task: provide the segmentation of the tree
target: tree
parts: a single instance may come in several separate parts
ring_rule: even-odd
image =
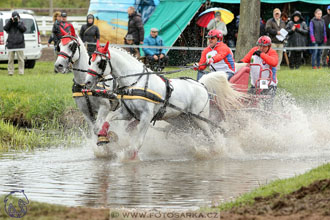
[[[240,15],[238,35],[235,54],[235,60],[237,61],[241,60],[248,52],[254,45],[255,47],[260,31],[260,0],[240,0]]]

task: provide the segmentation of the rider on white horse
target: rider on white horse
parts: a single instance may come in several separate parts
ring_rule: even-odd
[[[235,63],[232,51],[223,41],[223,34],[218,29],[213,29],[208,32],[207,37],[209,40],[209,46],[203,50],[199,63],[194,65],[194,70],[198,70],[197,81],[205,74],[204,70],[208,64],[211,71],[222,71],[226,73],[229,81],[235,73]]]

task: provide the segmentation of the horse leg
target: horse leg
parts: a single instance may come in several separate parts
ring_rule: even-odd
[[[94,131],[94,127],[95,125],[92,117],[87,107],[86,101],[84,97],[78,97],[74,99],[78,108],[83,114],[84,117],[87,122],[89,130],[92,136],[94,132],[96,134]]]
[[[138,152],[141,148],[144,142],[145,136],[149,127],[151,119],[152,119],[152,115],[150,114],[143,113],[140,117],[140,121],[137,126],[135,135],[133,136],[132,141],[131,147],[128,149],[127,154],[128,158],[129,158],[132,160],[134,160],[138,154]]]
[[[101,105],[98,111],[97,117],[95,123],[94,128],[93,130],[95,135],[97,135],[100,130],[101,125],[105,120],[108,114],[110,114],[108,110],[108,106],[105,106]]]
[[[97,145],[101,145],[105,144],[110,143],[110,140],[108,136],[108,132],[110,125],[110,123],[108,122],[115,120],[129,120],[131,117],[131,115],[126,111],[122,108],[119,108],[118,110],[113,113],[110,112],[107,116],[106,119],[101,128],[98,132],[97,134],[98,136]]]

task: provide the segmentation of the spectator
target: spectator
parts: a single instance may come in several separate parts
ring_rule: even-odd
[[[326,46],[330,46],[330,4],[327,8],[327,15],[325,15],[324,14],[323,19],[325,23],[326,29],[327,41]],[[326,67],[327,62],[328,61],[328,67],[330,67],[330,61],[328,60],[327,59],[327,57],[328,55],[330,59],[330,49],[324,49],[323,52],[322,57],[323,67]]]
[[[300,12],[299,11],[295,11],[292,15],[291,21],[289,21],[286,28],[288,32],[289,37],[288,38],[288,47],[302,47],[307,45],[308,28],[306,23],[304,22]],[[296,68],[297,69],[300,67],[303,53],[302,50],[291,50],[289,58],[290,62],[290,68],[292,69]]]
[[[257,42],[257,46],[252,48],[248,53],[239,63],[249,63],[260,64],[262,67],[262,69],[271,69],[272,73],[272,81],[270,84],[269,89],[264,92],[270,95],[275,95],[276,90],[278,81],[277,80],[276,72],[276,68],[278,61],[278,56],[275,50],[271,48],[272,43],[270,38],[267,36],[261,36]],[[259,79],[260,73],[260,67],[251,67],[249,68],[243,68],[239,70],[237,74],[243,74],[240,72],[248,71],[250,72],[251,80],[251,89],[248,91],[251,93],[255,93],[255,82]],[[263,73],[269,74],[265,70]]]
[[[165,49],[153,48],[143,48],[143,50],[146,55],[147,62],[154,71],[162,70],[165,66],[167,63],[168,59],[169,58],[165,55],[166,51]],[[164,46],[163,40],[162,39],[158,34],[158,29],[156,28],[151,28],[150,35],[144,39],[144,45],[147,46]],[[157,64],[159,65],[154,65]]]
[[[66,12],[62,12],[61,15],[61,21],[53,25],[52,32],[53,37],[54,35],[54,45],[56,46],[59,42],[63,34],[61,30],[61,29],[66,32],[69,33],[71,32],[71,27],[73,28],[72,24],[67,22],[67,14]]]
[[[207,37],[209,40],[209,46],[203,50],[200,60],[198,64],[194,64],[194,70],[198,70],[197,79],[198,80],[205,74],[207,73],[203,71],[209,65],[211,71],[222,71],[226,73],[229,81],[232,76],[234,75],[235,71],[235,63],[232,51],[227,45],[222,42],[223,38],[221,31],[215,29],[208,32]]]
[[[73,28],[72,24],[68,22],[67,21],[67,14],[66,12],[62,12],[61,15],[62,21],[60,23],[59,27],[62,28],[65,32],[70,33],[71,31],[71,27]],[[61,35],[62,37],[62,34]]]
[[[226,37],[226,43],[230,48],[234,48],[236,44],[237,40],[237,36],[238,30],[236,27],[235,23],[233,22],[232,22],[228,24],[228,33]]]
[[[263,19],[261,17],[260,20],[260,31],[259,36],[263,36],[266,35],[265,27],[265,23]]]
[[[320,9],[316,9],[314,13],[314,17],[310,22],[310,33],[309,31],[311,41],[313,46],[317,47],[322,45],[327,42],[326,29],[324,20],[322,18],[322,12]],[[312,68],[315,69],[317,64],[317,68],[321,68],[320,64],[321,54],[321,49],[314,49],[312,53]]]
[[[14,11],[13,13],[12,11],[12,16],[8,21],[4,27],[4,29],[8,34],[8,36],[6,46],[8,49],[8,72],[11,77],[14,73],[14,63],[15,53],[16,53],[18,60],[19,72],[20,76],[24,74],[24,51],[23,51],[25,47],[24,32],[26,31],[26,27],[22,21],[20,21],[20,16],[18,12]]]
[[[91,14],[90,13],[87,17],[87,24],[83,25],[80,30],[80,37],[84,43],[87,43],[87,51],[89,55],[90,57],[96,49],[96,43],[100,38],[100,34],[99,29],[98,27],[94,25],[94,16]]]
[[[125,50],[126,50],[131,54],[137,58],[140,58],[140,53],[138,48],[125,48]],[[127,34],[129,35],[126,35],[125,39],[127,44],[129,45],[133,45],[134,43],[134,39],[132,35],[131,34]]]
[[[289,18],[287,13],[283,12],[281,15],[281,19],[286,25],[289,21]]]
[[[54,22],[52,30],[57,29],[61,21],[61,12],[57,11],[53,14],[53,22]],[[54,41],[54,45],[55,47],[58,43],[60,39],[60,36],[55,35],[53,31],[52,32],[52,33],[48,41],[48,48],[53,41]],[[57,27],[54,27],[55,26]]]
[[[128,25],[128,31],[126,37],[129,33],[130,34],[133,36],[134,40],[134,44],[139,45],[139,44],[143,44],[144,36],[144,29],[141,17],[141,15],[134,10],[136,9],[132,6],[130,7],[129,7],[127,11],[129,16]]]
[[[273,18],[269,19],[266,23],[266,33],[268,33],[271,39],[272,43],[272,47],[283,48],[283,41],[278,40],[276,37],[276,35],[280,35],[280,30],[286,28],[285,22],[281,20],[281,13],[280,9],[276,8],[273,11]],[[278,55],[278,62],[277,67],[278,71],[280,69],[280,65],[282,61],[283,55],[283,49],[278,49],[280,50],[276,50],[276,51]]]
[[[220,30],[224,37],[225,36],[227,35],[227,29],[226,25],[221,19],[221,14],[220,12],[216,12],[215,14],[215,18],[211,20],[210,21],[208,25],[207,26],[207,30],[211,30],[215,29]]]

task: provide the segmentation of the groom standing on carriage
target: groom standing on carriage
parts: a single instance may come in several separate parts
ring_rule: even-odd
[[[202,70],[205,70],[208,65],[211,71],[222,71],[226,73],[228,81],[229,81],[231,77],[235,74],[235,63],[232,51],[223,41],[223,35],[220,30],[214,29],[208,32],[207,37],[209,40],[209,46],[203,50],[200,60],[198,64],[194,64],[194,70],[198,70],[197,79],[198,80],[205,74],[207,73]]]

